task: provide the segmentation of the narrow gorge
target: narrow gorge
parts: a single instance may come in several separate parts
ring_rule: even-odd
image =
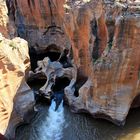
[[[139,121],[140,93],[140,0],[0,0],[0,93],[0,139],[19,140],[86,140],[136,140],[140,139]]]

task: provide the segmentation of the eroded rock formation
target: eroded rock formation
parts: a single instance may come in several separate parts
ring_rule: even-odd
[[[63,68],[63,66],[60,62],[54,61],[56,62],[51,62],[49,58],[47,57],[42,60],[43,61],[38,61],[38,68],[35,69],[35,73],[30,73],[30,77],[33,78],[34,76],[37,77],[36,75],[39,75],[40,77],[40,74],[45,75],[47,80],[46,81],[45,85],[40,89],[41,94],[45,94],[43,95],[46,96],[52,92],[52,86],[56,84],[55,83],[56,78],[62,77],[66,77],[72,81],[75,81],[76,82],[77,75],[76,71],[77,71],[75,67],[73,67]]]
[[[69,86],[65,87],[65,95],[69,104],[74,112],[88,112],[95,117],[105,118],[119,124],[123,124],[133,101],[135,99],[139,96],[140,90],[140,67],[139,36],[140,29],[139,1],[126,0],[114,0],[110,1],[106,0],[61,0],[40,0],[36,1],[32,0],[12,0],[7,3],[12,5],[9,6],[10,15],[13,19],[17,29],[17,34],[25,39],[29,42],[31,56],[31,60],[42,60],[38,63],[39,69],[34,70],[36,74],[39,72],[43,73],[48,79],[42,90],[47,94],[51,91],[48,90],[49,84],[53,84],[50,79],[55,79],[59,74],[55,72],[59,68],[61,69],[60,75],[63,76],[63,70],[71,67],[64,64],[64,62],[59,60],[66,50],[68,59],[70,65],[74,64],[71,69],[74,69],[76,76],[76,80],[70,82]],[[45,57],[55,57],[57,52],[59,54],[57,58],[49,58],[56,62],[50,62],[49,66]],[[57,66],[52,63],[58,63],[59,67],[54,67],[49,72],[50,65]],[[52,71],[53,73],[52,78],[50,78]],[[37,67],[36,63],[33,69]],[[137,107],[139,103],[137,99]],[[44,67],[42,64],[45,62]]]
[[[24,28],[25,37],[29,42],[30,48],[35,50],[37,54],[47,52],[47,48],[55,48],[50,51],[51,52],[59,51],[62,55],[65,49],[69,51],[70,61],[73,61],[77,71],[76,81],[65,88],[65,95],[69,104],[74,112],[88,112],[94,116],[109,119],[119,124],[123,124],[133,101],[140,93],[139,74],[140,70],[139,34],[139,22],[140,18],[139,11],[139,1],[117,1],[85,0],[74,0],[60,1],[56,0],[46,1],[26,1],[19,0],[16,4],[15,13],[21,13],[15,15],[17,27],[19,31],[19,35],[22,35],[20,31]],[[22,22],[18,19],[22,18]],[[55,45],[57,47],[51,47]]]
[[[33,93],[25,81],[25,73],[29,71],[30,65],[30,61],[28,53],[28,45],[26,41],[22,39],[18,38],[15,38],[11,40],[9,40],[1,36],[0,37],[0,133],[7,136],[9,138],[14,138],[15,130],[19,123],[20,123],[26,120],[29,110],[32,110],[34,103],[34,97]]]
[[[93,4],[95,12],[94,13],[95,17],[89,14],[90,10],[87,3],[82,7],[89,12],[84,12],[81,17],[79,16],[77,17],[78,21],[76,21],[79,30],[75,32],[78,34],[77,40],[73,44],[73,55],[75,58],[75,63],[78,67],[78,71],[82,72],[81,76],[85,75],[88,80],[84,84],[79,90],[79,95],[76,99],[72,93],[70,98],[68,94],[69,103],[72,107],[75,112],[85,111],[90,113],[94,116],[108,119],[113,120],[118,123],[123,123],[126,117],[132,102],[137,95],[139,95],[140,86],[139,81],[140,54],[138,50],[139,48],[139,26],[139,15],[137,11],[138,6],[133,6],[134,3],[126,3],[124,4],[120,2],[110,2],[105,4],[106,9],[101,11],[102,7],[100,7],[100,12],[96,13],[99,9],[98,7],[100,2],[98,0],[98,5],[95,5],[95,1],[92,1],[88,4],[91,6]],[[98,25],[92,27],[92,31],[91,33],[90,23],[91,19],[96,21]],[[98,53],[96,57],[94,57],[95,51],[96,47],[98,47]],[[94,42],[90,41],[91,36]],[[81,19],[80,23],[77,22]],[[81,12],[83,13],[83,8]]]
[[[0,0],[0,16],[1,14],[0,19],[0,31],[3,35],[7,37],[8,35],[8,26],[7,28],[8,21],[8,17],[7,13],[8,15],[8,10],[6,5],[6,1]]]

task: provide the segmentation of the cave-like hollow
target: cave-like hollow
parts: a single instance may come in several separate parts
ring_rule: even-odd
[[[65,104],[66,99],[65,101],[64,95],[64,91],[65,87],[67,87],[70,83],[70,79],[66,77],[58,77],[60,78],[56,78],[54,86],[52,88],[52,92],[51,99],[54,99],[56,103],[56,110],[60,104],[63,99]]]
[[[61,54],[61,50],[60,49],[57,45],[53,44],[52,44],[48,46],[45,50],[41,51],[38,53],[37,52],[32,46],[29,50],[29,52],[31,63],[31,68],[34,72],[35,68],[37,68],[37,61],[42,60],[46,57],[49,57],[51,61],[57,61],[59,58]]]
[[[81,74],[80,69],[77,74],[77,77],[75,85],[75,89],[74,96],[77,97],[79,96],[79,89],[85,84],[88,79],[89,78]]]
[[[58,92],[63,91],[65,87],[69,85],[70,84],[70,80],[66,77],[59,77],[61,78],[56,78],[55,83],[56,84],[52,87],[52,91],[57,93]]]
[[[29,86],[33,91],[37,91],[46,83],[47,79],[45,76],[40,75],[40,77],[38,74],[38,76],[31,79],[29,79],[28,78],[27,83]]]
[[[28,78],[27,83],[32,90],[33,91],[36,102],[36,104],[41,103],[45,103],[43,104],[49,103],[48,100],[47,100],[41,95],[39,95],[39,90],[43,85],[44,87],[45,82],[46,84],[47,78],[45,76],[39,75],[41,76],[37,75],[39,76],[32,78],[34,79],[29,79]]]

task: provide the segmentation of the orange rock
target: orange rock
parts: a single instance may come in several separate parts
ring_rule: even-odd
[[[140,28],[139,2],[125,1],[111,1],[105,0],[103,5],[101,0],[96,1],[94,0],[83,1],[75,0],[67,0],[66,2],[63,0],[34,1],[28,0],[18,0],[15,8],[17,15],[15,16],[18,34],[21,36],[23,35],[28,42],[30,47],[34,48],[38,52],[45,52],[49,46],[57,46],[62,51],[66,48],[72,51],[73,61],[76,66],[78,71],[77,78],[77,83],[79,87],[78,92],[79,96],[75,98],[74,93],[71,94],[66,91],[66,96],[70,106],[72,106],[74,112],[88,112],[94,116],[104,118],[110,120],[119,124],[123,124],[133,101],[137,98],[140,92],[140,63],[139,38]]]
[[[24,40],[19,38],[15,38],[11,40],[5,39],[5,38],[1,36],[0,39],[1,40],[0,45],[0,96],[0,133],[10,138],[14,138],[15,130],[18,124],[24,120],[25,120],[25,115],[27,115],[28,111],[32,109],[34,104],[34,95],[30,88],[28,86],[25,81],[25,72],[29,72],[28,71],[30,67],[30,61],[28,53],[28,49],[27,42]]]
[[[112,48],[109,47],[107,43],[108,37],[107,28],[102,14],[98,20],[98,24],[97,27],[99,32],[99,38],[101,41],[101,47],[99,44],[99,52],[101,48],[101,55],[92,65],[91,61],[93,61],[92,56],[88,57],[91,52],[89,52],[90,48],[89,44],[84,45],[85,40],[89,40],[91,38],[86,33],[90,33],[89,24],[86,24],[89,18],[87,18],[83,25],[84,27],[78,28],[82,34],[78,36],[77,40],[81,43],[73,47],[73,51],[79,49],[78,53],[83,52],[81,56],[76,58],[75,62],[79,67],[80,71],[83,71],[82,75],[87,75],[88,79],[79,91],[79,97],[73,97],[75,96],[69,98],[70,105],[73,107],[75,112],[83,111],[91,113],[94,117],[99,117],[114,121],[118,124],[123,124],[126,117],[130,108],[134,98],[138,96],[140,92],[139,76],[140,66],[140,59],[139,45],[139,17],[135,11],[134,15],[128,12],[127,14],[116,12],[114,8],[114,13],[118,13],[121,15],[114,15],[117,17],[111,20],[116,20],[114,25],[115,27],[114,35],[114,39],[111,44],[112,44]],[[133,10],[133,7],[129,7],[129,11]],[[84,13],[81,18],[84,22]],[[77,62],[82,62],[84,63],[77,64]],[[82,37],[85,35],[86,36],[83,40]],[[80,23],[76,26],[80,27]],[[110,20],[109,18],[105,20]],[[88,72],[83,70],[88,70]],[[86,28],[86,30],[83,29]]]

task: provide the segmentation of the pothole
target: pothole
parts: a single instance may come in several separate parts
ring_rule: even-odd
[[[88,78],[83,76],[78,76],[77,80],[75,84],[75,89],[74,96],[77,97],[79,96],[79,89],[84,85]]]
[[[34,48],[30,48],[29,52],[31,61],[31,66],[32,70],[36,70],[34,69],[37,68],[37,61],[42,60],[46,57],[49,57],[52,62],[55,61],[56,61],[60,58],[61,52],[59,48],[59,47],[54,44],[52,44],[48,46],[45,50],[38,53],[36,51]]]
[[[56,78],[55,83],[56,84],[52,87],[52,91],[55,93],[56,92],[63,91],[65,87],[69,85],[70,81],[67,77],[59,77],[61,78]]]

